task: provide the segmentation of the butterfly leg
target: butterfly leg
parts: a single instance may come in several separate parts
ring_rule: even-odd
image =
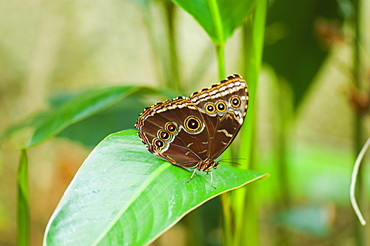
[[[216,187],[213,182],[213,176],[212,171],[208,169],[206,172],[208,174],[210,174],[210,179],[211,185],[215,190],[216,188]]]
[[[191,176],[187,182],[188,183],[191,181],[197,170],[198,169],[194,169],[194,170]]]
[[[210,179],[211,185],[215,190],[216,188],[216,187],[213,182],[213,175],[211,170],[206,170],[206,173],[209,174],[210,174]],[[197,170],[198,169],[194,169],[194,170],[191,176],[187,182],[188,183],[191,181],[195,174]]]

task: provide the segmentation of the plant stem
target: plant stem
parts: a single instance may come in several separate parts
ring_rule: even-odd
[[[26,150],[22,148],[19,164],[17,178],[18,193],[17,210],[17,246],[25,246],[29,245],[30,229],[30,221],[29,202],[28,179],[28,162]]]
[[[223,80],[226,76],[225,69],[225,64],[224,49],[224,45],[216,45],[216,50],[218,66],[219,80]]]
[[[275,157],[277,162],[276,175],[278,180],[277,183],[277,190],[281,197],[276,199],[277,209],[277,213],[285,211],[289,209],[291,203],[290,192],[291,187],[289,174],[287,153],[289,138],[290,138],[289,125],[292,121],[293,109],[292,111],[291,105],[293,105],[293,98],[289,90],[289,86],[283,81],[278,81],[277,85],[277,91],[274,103],[275,104],[280,106],[276,109],[274,117],[277,126],[276,129],[274,145],[275,153]],[[291,238],[287,234],[286,228],[277,228],[277,232],[276,243],[278,244],[291,245]]]
[[[239,155],[240,158],[248,160],[252,155],[252,144],[255,130],[255,123],[256,97],[258,84],[258,80],[262,61],[263,47],[265,27],[265,22],[267,6],[266,0],[261,0],[256,3],[256,7],[253,19],[247,22],[243,25],[242,44],[242,71],[248,84],[249,98],[247,118],[246,119],[249,123],[242,128],[242,141],[240,146]],[[252,163],[249,161],[245,161],[244,168],[248,169]]]
[[[242,129],[242,139],[239,152],[239,157],[247,161],[241,166],[247,169],[255,166],[253,153],[256,128],[256,98],[258,81],[262,60],[266,13],[267,9],[267,0],[261,0],[256,2],[256,7],[252,19],[244,24],[243,29],[243,35],[242,70],[249,86],[248,88],[250,97],[249,101],[248,116],[247,118],[249,123]],[[238,209],[236,217],[242,216],[241,225],[236,226],[241,228],[235,238],[240,238],[238,243],[244,243],[248,242],[248,245],[259,245],[258,204],[257,191],[250,189],[243,189],[244,195],[240,194],[240,199],[242,199],[242,206]]]
[[[223,214],[223,232],[222,245],[233,245],[232,240],[232,234],[231,230],[232,226],[232,219],[230,201],[231,201],[230,196],[231,195],[227,193],[221,195],[221,199]]]
[[[209,0],[208,3],[215,28],[217,36],[217,41],[215,44],[217,60],[218,68],[218,74],[219,80],[223,80],[226,76],[225,69],[225,58],[224,53],[225,41],[223,35],[223,29],[220,15],[217,2],[216,0]],[[223,210],[223,245],[233,245],[232,240],[233,242],[232,225],[233,217],[231,211],[231,203],[230,205],[231,200],[229,194],[223,194],[221,197],[222,206]],[[229,150],[224,153],[223,157],[227,156],[229,159],[231,156],[230,147]]]
[[[224,45],[225,43],[223,28],[221,17],[217,0],[208,0],[208,5],[210,9],[211,19],[212,17],[212,22],[214,26],[217,38],[216,42],[214,43],[217,45]]]
[[[148,3],[143,6],[143,17],[144,23],[147,29],[147,31],[149,38],[150,47],[152,52],[155,69],[156,77],[160,84],[160,87],[165,87],[166,85],[166,80],[164,79],[166,72],[166,70],[164,66],[165,64],[165,60],[161,52],[160,51],[158,40],[156,38],[154,27],[152,19],[153,19],[150,8],[150,4]]]
[[[223,28],[218,3],[217,5],[217,0],[208,0],[208,5],[210,9],[211,16],[215,30],[217,38],[216,43],[215,41],[218,65],[219,79],[220,80],[224,79],[226,75],[225,70],[225,63],[224,50],[225,42]]]
[[[248,169],[253,162],[253,142],[255,134],[255,120],[256,98],[256,94],[259,74],[261,65],[264,35],[264,30],[267,2],[263,0],[258,2],[253,16],[243,25],[242,34],[242,73],[245,77],[248,84],[249,96],[250,94],[249,102],[248,115],[246,119],[249,122],[241,129],[241,142],[238,157],[243,160],[242,164],[242,168]],[[232,207],[233,215],[234,234],[232,235],[233,241],[232,245],[258,245],[259,240],[258,227],[258,204],[255,190],[243,188],[233,192],[230,203]]]
[[[168,73],[166,77],[167,81],[167,87],[179,92],[183,90],[180,80],[178,64],[177,46],[176,42],[175,31],[174,23],[175,23],[175,13],[176,7],[171,1],[167,0],[163,2],[165,2],[166,17],[167,25],[168,36],[167,34],[168,40],[168,53],[169,57],[168,62]]]

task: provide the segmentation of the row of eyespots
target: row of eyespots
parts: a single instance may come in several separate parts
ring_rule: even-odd
[[[220,113],[222,113],[226,111],[227,110],[227,106],[225,102],[223,101],[219,101],[215,104],[210,102],[205,104],[205,109],[207,113],[212,114],[216,112],[216,110]],[[240,106],[241,102],[240,98],[237,96],[232,96],[229,101],[231,106],[234,108],[238,108]]]
[[[157,137],[153,139],[152,143],[155,148],[156,151],[160,151],[164,149],[168,143],[176,135],[179,131],[179,129],[176,123],[171,122],[167,122],[165,125],[164,129],[160,129],[157,133]],[[200,120],[200,119],[195,116],[192,115],[187,117],[184,121],[184,127],[182,127],[187,133],[192,134],[197,134],[203,131],[203,130],[205,126]]]
[[[168,140],[169,141],[171,139],[172,135],[176,134],[178,132],[178,128],[176,124],[172,122],[167,122],[164,127],[164,129],[160,129],[157,133],[157,137],[153,139],[153,146],[154,146],[156,151],[161,151],[166,145]]]

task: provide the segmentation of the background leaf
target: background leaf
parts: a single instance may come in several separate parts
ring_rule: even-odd
[[[112,106],[76,123],[69,126],[56,136],[59,137],[67,138],[74,141],[79,142],[87,146],[95,147],[103,138],[112,133],[124,129],[133,129],[138,116],[148,104],[144,104],[141,99],[143,98],[133,95],[126,98]]]
[[[89,91],[81,95],[76,97],[46,117],[44,119],[36,129],[32,137],[27,145],[28,148],[37,144],[55,135],[68,126],[97,112],[120,100],[125,96],[132,93],[136,89],[132,86],[124,86],[122,87],[113,87],[102,89]]]
[[[230,38],[235,28],[241,24],[250,11],[254,2],[253,0],[245,0],[241,1],[237,0],[218,0],[216,1],[222,24],[223,33],[223,37],[219,37],[223,40],[220,40],[217,34],[216,26],[214,17],[211,12],[209,6],[211,1],[203,0],[195,0],[191,1],[185,0],[172,0],[177,4],[195,18],[196,21],[203,27],[206,32],[210,37],[214,43],[218,44],[223,43],[229,38]]]
[[[327,55],[329,50],[324,44],[320,42],[318,34],[314,28],[320,19],[335,20],[339,22],[343,19],[339,15],[337,1],[331,0],[327,1],[313,0],[292,1],[286,0],[280,0],[274,2],[268,11],[266,33],[266,44],[264,52],[264,60],[270,64],[278,74],[288,81],[294,93],[294,104],[296,108],[303,97],[311,82],[316,75]]]
[[[183,217],[187,213],[212,198],[229,190],[237,188],[265,176],[256,172],[244,170],[222,165],[217,170],[213,170],[213,178],[216,189],[211,186],[210,177],[204,172],[199,172],[188,184],[187,182],[192,172],[175,166],[149,153],[136,134],[135,130],[128,130],[111,135],[101,142],[85,161],[67,190],[50,220],[46,231],[44,241],[45,245],[95,245],[100,243],[104,245],[143,245],[153,240]]]
[[[37,122],[38,124],[32,137],[25,147],[29,148],[42,142],[49,138],[54,136],[59,133],[67,127],[88,117],[100,111],[109,107],[134,93],[142,93],[146,94],[151,93],[156,93],[164,95],[169,95],[171,92],[165,91],[161,93],[158,89],[142,86],[118,86],[101,89],[91,90],[73,98],[61,106],[51,110],[49,114],[45,114],[38,120],[29,122]]]

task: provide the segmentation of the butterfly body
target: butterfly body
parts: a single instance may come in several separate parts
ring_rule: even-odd
[[[248,89],[245,80],[240,76],[235,74],[217,84],[210,87],[194,93],[189,97],[180,97],[162,102],[145,109],[143,113],[141,113],[135,126],[139,131],[139,135],[143,142],[151,153],[167,160],[175,165],[188,168],[196,168],[205,172],[211,168],[216,168],[219,164],[214,160],[220,156],[231,143],[237,134],[244,121],[248,105]]]

